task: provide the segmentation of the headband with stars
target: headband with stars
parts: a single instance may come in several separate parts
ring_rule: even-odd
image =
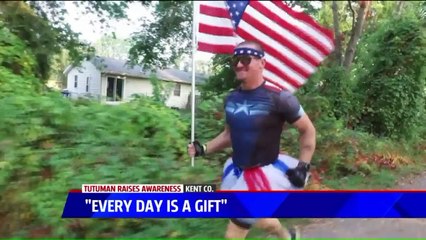
[[[264,57],[264,53],[265,52],[261,51],[251,48],[237,48],[234,50],[234,54],[235,56],[242,55],[248,55],[260,57]]]

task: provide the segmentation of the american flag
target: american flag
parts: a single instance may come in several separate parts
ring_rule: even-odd
[[[316,70],[320,64],[334,49],[333,31],[322,26],[307,14],[293,10],[282,1],[201,1],[199,5],[197,44],[197,50],[218,54],[232,54],[235,45],[245,40],[255,40],[262,44],[265,51],[266,64],[264,73],[264,77],[269,85],[294,92],[301,87]]]

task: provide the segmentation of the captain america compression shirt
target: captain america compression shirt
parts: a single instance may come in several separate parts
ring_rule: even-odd
[[[281,91],[273,89],[264,84],[253,90],[245,90],[238,88],[230,92],[226,98],[224,103],[226,115],[226,122],[229,126],[233,151],[233,163],[240,168],[244,168],[272,163],[277,159],[280,151],[280,142],[283,125],[286,121],[291,124],[295,122],[303,116],[304,112],[297,98],[290,92],[285,90]]]

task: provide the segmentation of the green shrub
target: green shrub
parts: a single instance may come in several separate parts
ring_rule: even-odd
[[[199,104],[196,109],[195,122],[195,138],[204,143],[213,139],[224,130],[225,123],[224,100],[228,92],[218,95],[213,95],[209,99],[203,100]],[[202,159],[206,159],[205,164],[214,168],[219,169],[217,172],[220,178],[221,168],[223,167],[223,163],[228,159],[232,150],[230,147],[229,149],[213,154],[207,156]]]
[[[6,237],[32,237],[43,232],[42,237],[116,237],[120,236],[137,237],[191,237],[191,228],[206,228],[207,224],[199,224],[200,220],[150,219],[141,220],[121,219],[85,219],[81,220],[60,219],[68,190],[79,187],[85,183],[214,183],[220,173],[220,168],[206,167],[204,159],[198,159],[193,169],[190,164],[190,159],[186,154],[188,124],[177,111],[165,107],[160,99],[141,96],[129,103],[116,106],[103,105],[91,100],[70,101],[56,92],[43,92],[41,81],[33,76],[34,68],[34,59],[20,40],[5,30],[0,29],[0,41],[4,47],[0,48],[0,99],[2,103],[0,114],[0,191],[3,197],[0,201],[0,235]]]
[[[420,21],[407,17],[403,17],[384,22],[375,32],[369,35],[363,40],[356,73],[359,78],[358,90],[363,107],[360,120],[360,127],[379,136],[410,139],[418,126],[423,125],[425,119],[421,119],[421,113],[425,108],[425,98],[426,76],[425,71],[426,47],[426,37],[424,29]]]
[[[186,151],[187,140],[183,136],[188,130],[186,125],[181,121],[179,113],[147,98],[140,98],[130,103],[117,106],[102,105],[94,102],[83,104],[76,104],[53,93],[48,95],[3,97],[4,110],[0,114],[0,192],[9,197],[1,201],[0,215],[8,216],[8,233],[23,230],[22,235],[32,227],[49,226],[53,228],[52,236],[74,236],[95,237],[109,231],[117,236],[144,231],[148,224],[168,225],[171,221],[149,220],[139,223],[140,227],[133,229],[138,220],[92,220],[79,221],[79,230],[69,226],[74,220],[57,220],[61,214],[68,190],[74,188],[80,188],[82,183],[158,183],[213,182],[219,172],[210,168],[205,168],[200,162],[192,169]],[[26,209],[22,215],[12,215],[11,209]],[[158,230],[157,237],[166,236]]]
[[[3,23],[0,22],[0,93],[0,101],[2,97],[16,94],[25,95],[34,94],[40,91],[42,86],[40,80],[34,77],[35,64],[34,56],[26,47],[24,42],[14,35],[7,29],[3,27]]]

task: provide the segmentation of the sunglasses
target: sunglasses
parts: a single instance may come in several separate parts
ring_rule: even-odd
[[[239,55],[237,56],[233,56],[231,59],[231,65],[232,67],[236,67],[240,61],[245,67],[248,66],[250,64],[253,58],[258,59],[260,59],[260,57],[253,56],[247,55]]]

